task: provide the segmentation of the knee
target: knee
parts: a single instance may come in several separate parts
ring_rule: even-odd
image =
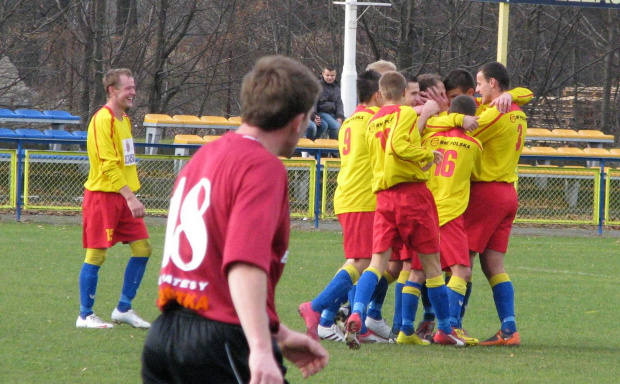
[[[107,251],[106,249],[95,249],[89,248],[86,250],[86,254],[85,258],[84,263],[100,266],[104,263],[106,257]]]
[[[133,257],[150,257],[152,253],[152,246],[151,246],[148,238],[129,243],[131,248]]]

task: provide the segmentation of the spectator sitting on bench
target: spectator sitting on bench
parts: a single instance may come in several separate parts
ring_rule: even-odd
[[[334,66],[328,65],[323,69],[321,82],[323,89],[319,97],[316,110],[321,120],[320,129],[317,130],[316,138],[320,138],[327,131],[329,139],[338,139],[338,132],[344,118],[343,104],[341,98],[341,91],[336,82],[337,73]]]

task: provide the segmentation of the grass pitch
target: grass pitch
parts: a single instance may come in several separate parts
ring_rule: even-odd
[[[620,374],[620,329],[616,320],[620,312],[620,262],[618,239],[603,237],[577,237],[513,236],[506,262],[507,271],[515,285],[517,320],[523,346],[516,348],[493,348],[473,347],[461,349],[436,346],[363,345],[360,351],[349,351],[344,344],[323,341],[331,356],[330,364],[322,373],[305,381],[309,383],[496,383],[616,383]],[[140,383],[140,355],[146,332],[123,325],[110,330],[75,329],[79,306],[77,279],[84,255],[81,245],[81,227],[77,225],[56,225],[2,221],[0,225],[1,259],[0,278],[0,383]],[[297,330],[303,330],[303,323],[296,310],[299,303],[309,300],[321,290],[343,262],[340,233],[335,231],[307,231],[293,230],[290,257],[277,293],[279,312],[284,323]],[[464,324],[472,336],[484,339],[495,333],[499,326],[490,289],[477,265],[474,269],[474,289]],[[100,273],[95,312],[108,321],[120,294],[123,273],[129,250],[128,246],[118,245],[111,249]],[[149,227],[155,252],[133,308],[146,319],[151,321],[159,314],[155,306],[157,279],[162,252],[165,226]],[[389,290],[383,313],[391,320],[393,304],[393,289]],[[288,380],[293,383],[302,381],[301,374],[289,363]]]

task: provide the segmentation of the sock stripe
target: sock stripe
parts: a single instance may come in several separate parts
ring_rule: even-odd
[[[494,287],[499,284],[504,282],[508,282],[511,280],[510,279],[507,273],[501,273],[494,276],[493,276],[489,279],[489,283],[491,287]]]

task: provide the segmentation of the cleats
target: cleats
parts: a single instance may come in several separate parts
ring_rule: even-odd
[[[366,333],[362,334],[359,334],[358,339],[359,343],[395,343],[394,339],[386,338],[376,334],[375,332],[369,329],[368,329]]]
[[[116,307],[112,313],[111,317],[114,323],[120,324],[124,323],[130,325],[135,328],[146,329],[150,328],[151,324],[144,320],[131,309],[126,312],[120,312]]]
[[[351,349],[360,349],[360,344],[357,338],[357,336],[360,332],[362,328],[362,323],[360,314],[354,311],[349,317],[346,323],[346,327],[345,342],[349,347]]]
[[[456,334],[456,335],[464,340],[468,346],[474,346],[479,344],[479,340],[476,338],[470,337],[468,333],[463,329],[459,328],[453,328],[453,330]]]
[[[396,339],[396,343],[399,344],[421,345],[429,345],[431,342],[425,339],[421,339],[415,332],[411,335],[407,336],[404,332],[400,331]]]
[[[484,341],[479,343],[479,345],[484,346],[520,346],[520,336],[518,332],[516,332],[511,335],[506,335],[500,330],[497,334],[490,338]]]
[[[435,326],[435,322],[433,321],[421,321],[418,326],[418,327],[415,332],[419,337],[419,338],[427,340],[432,343],[433,341],[433,335]]]
[[[373,332],[374,335],[378,336],[383,339],[388,340],[394,340],[395,336],[392,332],[390,327],[385,320],[386,319],[377,320],[370,317],[366,317],[365,324],[368,329]]]
[[[84,319],[79,315],[76,321],[76,328],[85,328],[102,329],[113,328],[114,326],[113,324],[105,322],[100,318],[93,313]]]
[[[314,311],[311,306],[311,302],[306,302],[299,305],[298,311],[300,315],[303,319],[305,323],[306,327],[306,334],[315,340],[319,341],[318,329],[320,318],[320,313]]]
[[[458,336],[454,329],[450,334],[445,332],[440,329],[435,334],[433,338],[434,343],[441,345],[452,345],[456,347],[465,347],[469,344],[462,338]]]
[[[318,324],[317,332],[320,339],[326,340],[330,340],[338,342],[345,342],[345,336],[343,332],[335,323],[330,327],[326,327]]]
[[[346,306],[341,307],[335,316],[334,320],[340,329],[345,329],[346,325],[346,322],[350,313],[350,308]]]

